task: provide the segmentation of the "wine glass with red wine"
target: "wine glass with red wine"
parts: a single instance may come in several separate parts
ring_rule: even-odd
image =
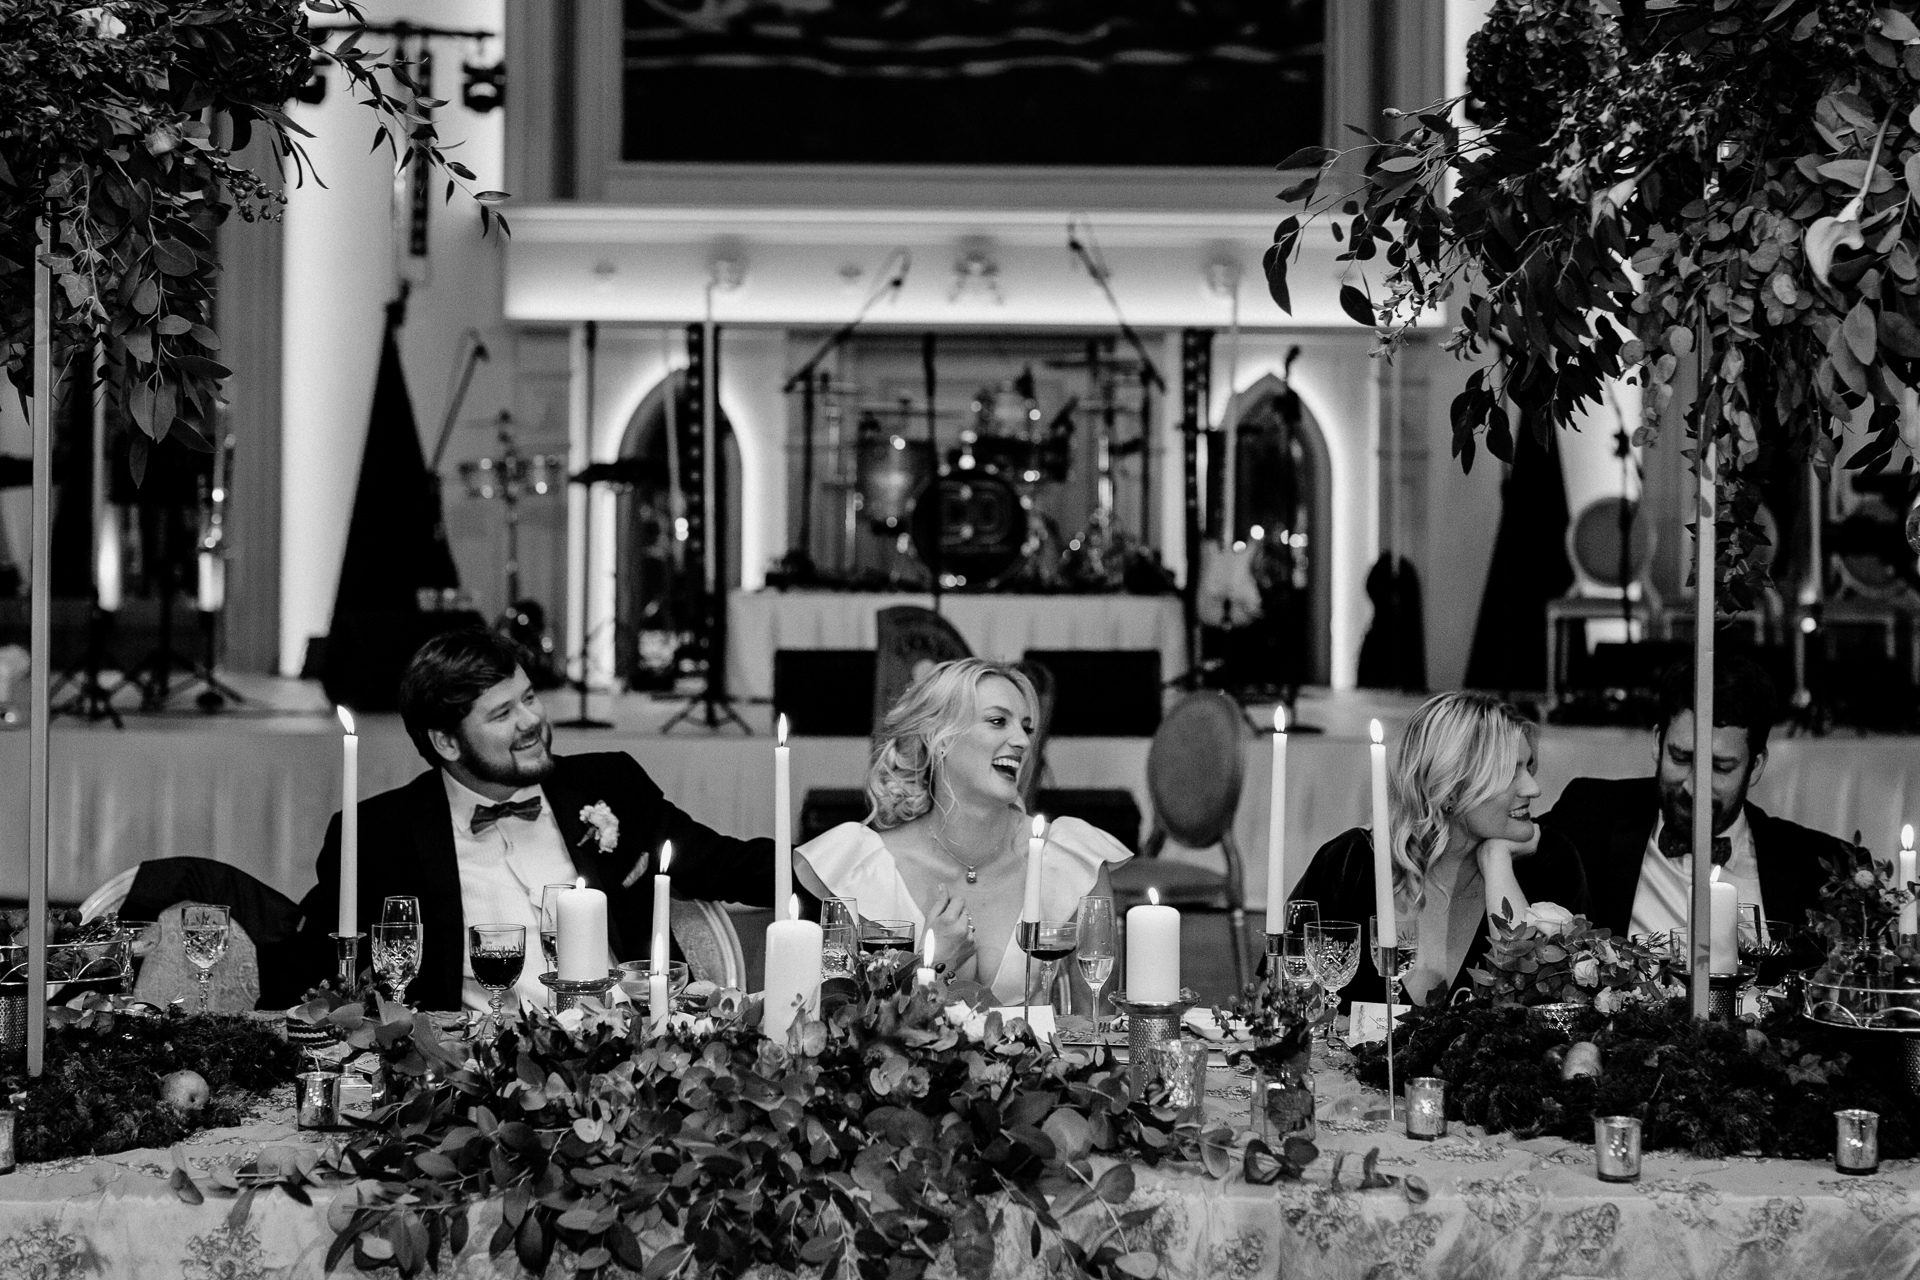
[[[526,926],[517,924],[484,923],[469,926],[469,962],[476,981],[490,993],[490,1015],[496,1025],[500,1022],[504,995],[517,984],[524,968],[526,953]]]
[[[1063,962],[1076,951],[1079,939],[1079,924],[1077,920],[1051,921],[1023,921],[1017,927],[1017,945],[1030,957],[1029,979],[1025,1002],[1030,1006],[1045,1005],[1054,1008],[1056,1014],[1071,1011],[1058,1008],[1055,1001],[1055,989]]]

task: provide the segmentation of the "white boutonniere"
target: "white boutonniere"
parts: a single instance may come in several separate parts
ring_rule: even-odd
[[[616,849],[619,839],[619,820],[608,805],[602,801],[583,807],[579,815],[580,820],[591,828],[591,837],[596,839],[599,852],[603,854],[611,853]],[[586,843],[587,836],[580,843]]]

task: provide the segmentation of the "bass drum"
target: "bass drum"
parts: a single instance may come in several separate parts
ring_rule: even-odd
[[[956,589],[985,590],[1000,586],[1018,572],[1028,551],[1030,522],[1026,500],[1003,477],[985,473],[946,476],[917,494],[911,519],[911,539],[922,561],[932,567],[936,562],[947,586]]]

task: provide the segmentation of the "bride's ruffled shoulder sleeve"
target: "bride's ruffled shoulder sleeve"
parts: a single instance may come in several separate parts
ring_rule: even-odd
[[[1107,832],[1081,819],[1061,816],[1049,826],[1042,883],[1043,898],[1052,919],[1071,919],[1080,899],[1093,890],[1102,867],[1118,867],[1134,856],[1120,841]]]
[[[842,823],[794,850],[797,874],[803,881],[814,880],[806,886],[817,894],[823,887],[827,896],[856,899],[860,916],[871,918],[909,918],[918,923],[921,917],[880,834],[861,823]]]

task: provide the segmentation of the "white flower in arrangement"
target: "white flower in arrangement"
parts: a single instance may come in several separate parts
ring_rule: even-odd
[[[608,805],[602,800],[582,808],[579,815],[581,821],[591,827],[597,842],[599,852],[603,854],[610,853],[617,847],[619,839],[619,820]]]
[[[1530,905],[1523,919],[1524,923],[1534,926],[1549,936],[1561,936],[1571,928],[1574,918],[1573,913],[1558,904],[1550,902],[1541,902]]]
[[[1602,988],[1595,996],[1592,1003],[1595,1011],[1604,1016],[1609,1016],[1619,1011],[1625,1002],[1621,992],[1613,988]]]
[[[1599,983],[1599,963],[1593,956],[1584,956],[1574,962],[1572,973],[1573,979],[1578,986],[1593,987]]]
[[[1872,871],[1862,868],[1854,873],[1854,883],[1861,888],[1871,888],[1875,882],[1876,878]]]
[[[73,11],[69,16],[77,21],[85,34],[104,40],[117,40],[125,36],[126,26],[122,20],[110,12],[107,6],[93,6]]]
[[[963,1001],[954,1001],[946,1006],[943,1012],[947,1020],[970,1039],[984,1041],[988,1011],[976,1009]]]

